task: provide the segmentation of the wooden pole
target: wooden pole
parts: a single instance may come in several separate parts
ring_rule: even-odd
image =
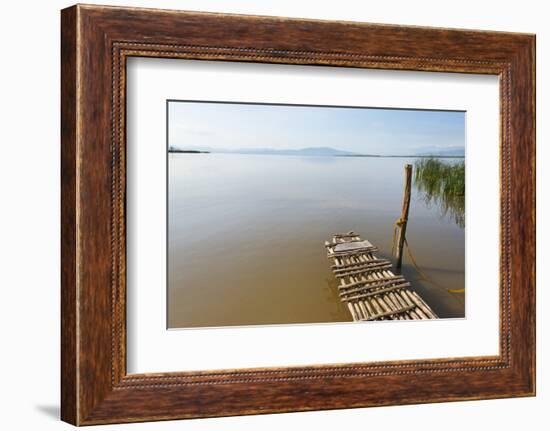
[[[396,255],[397,259],[396,264],[396,268],[401,268],[402,264],[402,258],[409,212],[410,204],[411,187],[412,169],[412,165],[406,163],[405,168],[405,174],[404,191],[402,209],[401,216],[399,222],[399,228],[396,251]]]

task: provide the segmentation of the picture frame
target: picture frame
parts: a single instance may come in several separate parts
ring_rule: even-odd
[[[528,34],[400,26],[86,5],[78,5],[62,10],[61,17],[61,403],[61,419],[75,425],[84,425],[407,404],[528,396],[535,396],[535,36]],[[471,356],[434,359],[282,367],[133,374],[127,374],[126,328],[126,61],[132,57],[143,57],[414,71],[486,74],[499,76],[500,100],[500,220],[494,220],[500,227],[500,306],[499,355],[486,357]]]

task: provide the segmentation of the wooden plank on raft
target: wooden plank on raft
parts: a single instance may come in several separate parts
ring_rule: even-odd
[[[391,263],[389,260],[381,259],[375,259],[365,262],[358,262],[350,264],[344,265],[339,265],[333,266],[333,273],[346,273],[352,271],[368,270],[375,268],[384,267],[388,265],[391,267]]]
[[[337,238],[355,238],[355,237],[359,238],[359,235],[358,235],[351,231],[345,234],[336,234],[332,237]]]
[[[374,288],[379,287],[383,287],[390,284],[401,282],[406,280],[401,276],[392,276],[394,277],[389,277],[377,280],[361,280],[338,286],[339,290],[344,290],[349,291],[348,289],[360,287],[359,288],[367,287]]]
[[[382,294],[388,293],[395,290],[410,286],[409,282],[398,285],[372,292],[360,293],[355,294],[347,296],[349,294],[341,294],[341,298],[343,302],[348,302],[359,299],[363,299]]]
[[[350,270],[346,272],[339,273],[335,272],[335,276],[338,278],[343,278],[348,276],[357,275],[368,275],[373,273],[378,272],[384,269],[391,269],[391,263],[387,263],[385,264],[380,264],[355,270]]]
[[[336,242],[328,243],[329,242],[325,243],[325,247],[333,247],[339,244],[341,244],[341,242]],[[345,242],[350,243],[361,243],[364,241],[360,239],[350,239]]]
[[[389,261],[385,259],[373,259],[365,262],[361,261],[354,262],[347,264],[336,265],[332,265],[333,271],[340,271],[344,269],[352,268],[357,269],[357,267],[364,265],[371,264],[384,263],[388,263]]]
[[[368,247],[360,249],[345,251],[331,251],[328,255],[329,258],[338,257],[343,257],[360,256],[366,253],[370,253],[378,251],[379,250],[375,247]]]
[[[410,284],[402,275],[396,275],[391,271],[392,265],[389,260],[377,258],[373,253],[379,249],[353,232],[345,234],[338,234],[334,235],[331,242],[325,241],[328,259],[333,259],[334,263],[331,267],[335,277],[340,281],[338,291],[341,301],[346,304],[354,321],[391,320],[411,320],[434,319],[439,318],[418,294],[410,289]]]

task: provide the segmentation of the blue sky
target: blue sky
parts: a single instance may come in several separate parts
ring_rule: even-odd
[[[312,147],[328,147],[362,154],[407,155],[425,151],[444,150],[448,148],[465,147],[465,113],[452,111],[391,110],[386,109],[296,106],[185,102],[171,102],[169,104],[169,144],[175,147],[189,149],[209,148],[227,150],[260,148],[297,149]]]

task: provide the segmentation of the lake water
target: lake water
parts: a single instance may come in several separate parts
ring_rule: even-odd
[[[341,304],[337,295],[337,282],[331,272],[324,245],[334,234],[352,230],[379,247],[378,257],[391,258],[394,221],[399,218],[402,204],[404,164],[414,163],[414,159],[398,158],[311,157],[222,154],[169,154],[168,261],[168,326],[173,328],[242,325],[336,322],[352,321],[348,309]],[[421,193],[413,187],[407,235],[415,260],[431,282],[423,281],[405,254],[402,272],[416,290],[441,318],[464,317],[464,293],[449,293],[447,289],[464,289],[465,233],[450,217],[444,216],[436,205],[427,205]]]

